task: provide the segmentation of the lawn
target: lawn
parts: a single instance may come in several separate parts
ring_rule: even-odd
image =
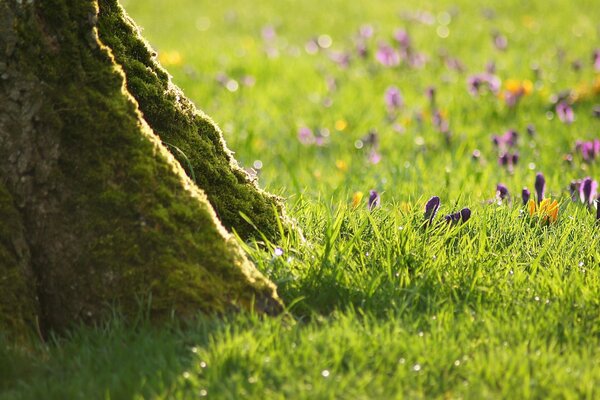
[[[308,398],[380,399],[397,398],[600,398],[600,223],[593,199],[594,179],[600,180],[600,145],[596,155],[593,140],[600,137],[600,52],[594,65],[594,50],[600,51],[600,10],[595,1],[418,1],[266,0],[256,1],[128,0],[123,3],[184,93],[217,122],[240,164],[258,177],[261,187],[285,197],[288,212],[303,229],[278,243],[242,243],[255,264],[276,283],[289,311],[282,317],[266,318],[245,314],[150,326],[142,310],[137,322],[125,326],[118,314],[101,328],[81,328],[29,350],[0,345],[0,398],[64,399],[181,398]],[[557,201],[558,209],[536,207],[536,176],[539,172],[545,177],[545,197]],[[425,220],[425,204],[435,195],[442,201],[436,216]],[[471,218],[446,221],[446,216],[469,207]],[[534,215],[521,199],[524,186],[530,190]]]

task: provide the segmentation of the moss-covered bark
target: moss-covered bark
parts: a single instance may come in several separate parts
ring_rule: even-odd
[[[258,233],[239,213],[244,213],[263,234],[272,239],[276,238],[279,232],[277,228],[277,214],[282,218],[284,225],[289,225],[289,221],[284,217],[281,202],[274,196],[260,190],[248,176],[246,172],[239,167],[224,143],[220,130],[212,120],[196,108],[172,82],[167,72],[159,65],[156,55],[142,38],[132,20],[128,18],[116,0],[99,0],[100,8],[98,28],[101,40],[111,48],[116,59],[125,71],[128,91],[137,99],[145,119],[162,141],[182,151],[172,151],[173,155],[178,159],[188,174],[192,175],[187,163],[190,163],[197,185],[205,191],[218,216],[226,228],[235,229],[243,239],[253,236]],[[188,160],[182,159],[184,153]]]
[[[11,197],[0,180],[0,323],[1,333],[10,335],[19,340],[25,339],[26,335],[34,330],[38,316],[38,306],[35,282],[31,268],[29,249],[25,237],[20,214],[14,205]]]
[[[152,315],[159,318],[172,312],[186,317],[197,312],[220,312],[241,308],[276,314],[281,308],[274,286],[256,270],[218,220],[203,191],[194,184],[145,121],[125,86],[125,74],[112,55],[111,49],[98,39],[98,3],[92,0],[51,0],[27,2],[14,0],[0,0],[0,177],[21,217],[31,257],[30,264],[36,279],[42,328],[62,330],[78,320],[94,322],[103,319],[110,305],[119,305],[126,315],[137,312],[140,301],[151,299]]]

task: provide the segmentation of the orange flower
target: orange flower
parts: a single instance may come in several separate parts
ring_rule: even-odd
[[[557,221],[558,215],[559,205],[557,201],[548,198],[541,201],[541,202],[538,206],[533,199],[530,199],[527,205],[528,212],[531,217],[537,217],[543,222],[553,223]]]
[[[360,204],[362,200],[364,195],[363,193],[364,192],[358,191],[354,193],[352,197],[352,206],[353,208],[357,208]]]

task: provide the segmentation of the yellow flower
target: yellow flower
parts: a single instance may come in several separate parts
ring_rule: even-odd
[[[546,222],[553,223],[557,221],[558,217],[558,213],[559,205],[557,201],[548,198],[541,201],[538,207],[534,200],[530,199],[527,205],[528,212],[531,217],[535,217],[539,218],[542,222]]]
[[[346,123],[348,122],[343,119],[340,119],[335,122],[335,129],[339,131],[343,131],[347,126],[348,124]]]
[[[337,169],[343,172],[345,172],[348,170],[348,166],[346,162],[343,160],[336,160],[335,164]]]
[[[362,200],[364,195],[363,193],[364,192],[358,191],[354,193],[352,197],[352,206],[353,208],[357,208],[360,204]]]

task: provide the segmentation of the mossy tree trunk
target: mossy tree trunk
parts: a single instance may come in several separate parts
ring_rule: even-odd
[[[102,321],[113,304],[119,306],[126,316],[136,312],[140,301],[150,299],[152,315],[157,318],[173,313],[188,317],[200,311],[217,313],[238,309],[251,309],[272,314],[282,309],[273,284],[257,271],[219,220],[246,238],[254,232],[239,213],[247,214],[261,230],[272,237],[277,236],[277,211],[282,213],[278,199],[259,190],[237,166],[225,146],[219,130],[172,85],[133,25],[114,0],[0,0],[0,325],[0,329],[18,336],[37,323],[43,331],[65,329],[77,321]],[[193,182],[160,139],[185,152],[197,181]]]

